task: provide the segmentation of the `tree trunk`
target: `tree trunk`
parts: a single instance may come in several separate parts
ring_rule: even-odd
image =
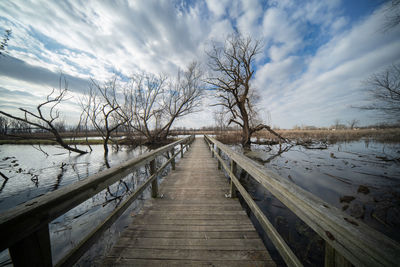
[[[108,144],[109,136],[106,136],[104,140],[103,146],[104,148],[104,156],[107,157],[108,155]]]
[[[81,154],[85,154],[88,152],[75,148],[71,147],[68,145],[63,141],[61,136],[56,130],[52,129],[52,132],[56,139],[57,144],[58,143],[64,148],[70,151],[75,152]]]

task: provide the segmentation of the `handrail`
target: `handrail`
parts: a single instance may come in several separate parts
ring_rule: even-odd
[[[157,149],[143,154],[136,158],[127,161],[119,165],[103,171],[77,182],[41,196],[19,205],[12,209],[0,214],[0,251],[10,247],[10,253],[13,259],[13,253],[11,249],[15,250],[21,248],[22,243],[33,243],[29,239],[38,239],[39,244],[43,238],[45,243],[48,238],[48,223],[90,198],[96,194],[129,174],[132,170],[149,162],[150,162],[151,175],[149,179],[127,199],[121,207],[127,208],[127,203],[132,201],[146,188],[151,184],[153,189],[153,197],[158,194],[154,190],[154,186],[157,190],[157,186],[154,181],[158,173],[171,162],[174,170],[174,159],[180,152],[183,157],[183,145],[187,146],[194,140],[194,136],[190,136]],[[155,170],[154,165],[154,161],[156,157],[170,151],[180,144],[182,148],[177,153],[173,153],[170,159],[160,169]],[[47,264],[52,266],[50,254],[50,262],[47,258]],[[122,212],[121,211],[118,216],[111,219],[115,221]],[[44,244],[47,248],[49,251],[49,244]],[[38,260],[42,266],[43,261]],[[111,214],[106,220],[110,218]]]
[[[267,169],[263,166],[240,154],[213,138],[205,136],[205,140],[209,145],[212,152],[227,172],[233,182],[239,191],[241,186],[239,181],[233,172],[229,170],[224,161],[220,155],[221,151],[231,159],[231,167],[237,164],[278,199],[310,227],[321,237],[325,240],[326,247],[325,252],[325,266],[333,266],[340,261],[344,264],[348,261],[347,266],[350,263],[356,266],[397,266],[400,261],[400,244],[368,226],[362,222],[346,214],[342,211],[327,203],[300,187]],[[277,248],[286,262],[290,266],[296,266],[297,264],[291,260],[287,261],[289,253],[274,242],[274,235],[271,240]],[[267,226],[260,219],[259,214],[254,213],[265,230]],[[252,203],[247,202],[249,199],[244,198],[252,209]]]

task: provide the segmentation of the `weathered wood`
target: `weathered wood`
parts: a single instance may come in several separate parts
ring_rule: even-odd
[[[325,267],[350,267],[353,265],[348,261],[341,255],[331,246],[326,242],[325,243]]]
[[[265,251],[265,247],[260,239],[250,239],[246,240],[240,239],[199,239],[183,238],[179,239],[165,238],[149,238],[137,237],[139,238],[122,237],[118,243],[115,247],[149,248],[149,249],[153,248],[160,249],[166,248],[171,249],[177,249],[184,248],[182,249],[205,250],[209,249],[218,250],[258,250]]]
[[[236,198],[237,196],[236,191],[237,191],[236,187],[234,183],[231,178],[230,183],[230,194],[231,198]],[[235,161],[231,160],[231,168],[230,170],[233,175],[236,176],[237,170],[237,165]]]
[[[267,169],[263,166],[232,150],[218,141],[210,137],[206,137],[211,142],[221,149],[229,158],[233,160],[250,175],[270,192],[309,226],[318,234],[341,255],[342,255],[355,266],[394,266],[400,262],[400,245],[396,242],[358,220],[350,217],[343,212],[325,202],[291,182]]]
[[[138,157],[89,177],[85,179],[59,189],[29,201],[1,214],[0,215],[0,250],[3,250],[11,246],[20,240],[30,235],[53,220],[81,203],[132,172],[137,167],[143,165],[152,160],[159,155],[182,143],[187,142],[192,138],[188,137],[150,152],[145,153]]]
[[[195,232],[191,231],[154,231],[145,229],[140,231],[127,229],[124,233],[127,237],[134,238],[140,237],[147,238],[161,238],[180,239],[184,239],[188,238],[193,239],[246,239],[244,240],[253,239],[259,239],[257,232],[253,230],[249,231],[239,231],[241,232],[235,231],[212,232],[198,231]]]
[[[203,250],[181,249],[144,249],[128,247],[119,247],[115,246],[110,252],[109,256],[122,256],[127,259],[131,258],[134,259],[175,259],[198,260],[206,260],[210,261],[215,260],[219,261],[224,260],[264,260],[269,257],[268,252],[265,250],[262,251],[258,250],[249,250],[251,249],[235,251],[219,250]]]
[[[183,149],[183,144],[181,143],[180,145],[181,149],[180,150],[181,154],[181,158],[185,157],[184,156]]]
[[[113,266],[117,265],[126,266],[139,266],[144,267],[146,266],[151,267],[155,266],[162,267],[171,267],[194,266],[208,266],[231,267],[259,267],[272,266],[274,263],[271,261],[241,260],[237,260],[233,261],[229,260],[214,260],[215,265],[211,265],[210,260],[192,260],[164,259],[160,260],[156,259],[140,259],[118,258],[110,258],[104,262],[104,266]]]
[[[221,169],[221,159],[220,161],[221,155],[221,151],[218,147],[217,149],[217,153],[219,157],[217,161],[218,161],[218,169]]]
[[[217,164],[213,162],[203,142],[197,140],[185,157],[176,164],[176,171],[169,174],[160,186],[160,194],[163,198],[152,199],[146,203],[142,211],[133,218],[133,222],[126,230],[105,260],[105,265],[136,264],[143,265],[152,264],[160,260],[173,264],[189,262],[194,265],[206,262],[209,265],[218,266],[227,261],[233,266],[247,266],[242,264],[252,262],[262,266],[275,266],[249,219],[237,200],[225,197],[230,189],[225,177],[217,168]]]
[[[151,225],[149,224],[156,225],[181,225],[188,226],[192,225],[196,226],[200,226],[204,225],[213,226],[226,225],[224,226],[237,225],[248,226],[253,224],[248,220],[244,219],[243,217],[239,219],[218,219],[208,220],[204,219],[200,220],[196,219],[188,219],[184,220],[180,219],[169,219],[152,216],[147,218],[142,218],[137,221],[136,225]]]
[[[152,182],[151,189],[152,187],[152,197],[154,198],[158,197],[158,183],[157,174],[155,178]],[[156,170],[155,163],[155,159],[151,160],[149,165],[150,169],[150,175],[151,175],[155,174]]]
[[[324,266],[327,267],[335,267],[335,251],[333,247],[328,244],[330,243],[325,242],[325,249]]]
[[[173,158],[171,162],[172,170],[175,170],[175,157],[173,156],[175,152],[175,151],[174,147],[172,150],[171,148],[171,152],[172,158]]]
[[[52,260],[50,240],[49,231],[48,225],[45,225],[35,232],[29,236],[19,241],[9,248],[10,255],[14,266],[16,267],[23,266],[36,266],[38,267],[45,266],[43,267],[52,266]]]

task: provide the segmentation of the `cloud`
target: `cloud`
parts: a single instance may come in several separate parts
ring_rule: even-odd
[[[289,58],[277,64],[269,63],[262,67],[257,75],[257,85],[262,88],[268,88],[263,90],[264,105],[269,106],[272,113],[273,121],[285,127],[291,127],[296,124],[310,124],[327,126],[333,123],[333,119],[349,120],[355,118],[361,119],[362,123],[366,124],[375,122],[371,118],[371,113],[362,112],[352,107],[365,100],[364,98],[362,81],[372,74],[380,70],[386,66],[400,61],[400,28],[388,33],[382,32],[380,26],[383,14],[379,10],[351,28],[332,38],[325,44],[318,48],[314,56],[305,58],[305,64],[290,65]],[[298,78],[286,84],[279,81],[289,78],[278,74],[291,72],[298,73],[304,69]]]
[[[8,56],[4,56],[0,61],[0,77],[6,77],[11,78],[15,80],[27,82],[38,85],[43,85],[47,87],[54,88],[59,88],[59,80],[61,76],[61,73],[53,72],[45,68],[30,65],[21,60]],[[63,74],[63,78],[65,78],[69,85],[69,90],[77,92],[84,92],[88,86],[88,80],[75,77],[67,74]],[[30,90],[28,88],[24,90]]]

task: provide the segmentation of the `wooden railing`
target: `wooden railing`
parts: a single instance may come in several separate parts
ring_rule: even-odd
[[[183,158],[184,149],[194,140],[194,136],[190,136],[167,145],[111,168],[91,176],[85,179],[41,196],[20,205],[0,215],[0,252],[8,247],[14,266],[53,266],[52,259],[48,224],[55,219],[131,173],[135,168],[150,163],[150,177],[133,193],[110,214],[107,218],[88,235],[60,261],[55,265],[60,266],[71,266],[95,243],[104,231],[110,227],[138,196],[151,184],[153,197],[158,196],[158,183],[156,178],[160,171],[171,163],[173,171],[175,167],[175,157],[180,153]],[[155,169],[155,158],[166,152],[169,158],[159,169]],[[180,145],[180,149],[175,154],[175,147]]]
[[[235,197],[236,190],[238,190],[268,236],[288,266],[302,266],[302,264],[257,205],[249,194],[241,184],[237,177],[237,166],[239,166],[264,187],[269,191],[321,237],[325,240],[325,266],[400,266],[400,247],[398,243],[360,221],[348,215],[286,179],[272,172],[261,165],[238,153],[213,138],[205,136],[205,140],[211,151],[218,161],[218,169],[221,165],[231,179],[231,196]],[[230,168],[220,154],[225,154],[230,160]]]

